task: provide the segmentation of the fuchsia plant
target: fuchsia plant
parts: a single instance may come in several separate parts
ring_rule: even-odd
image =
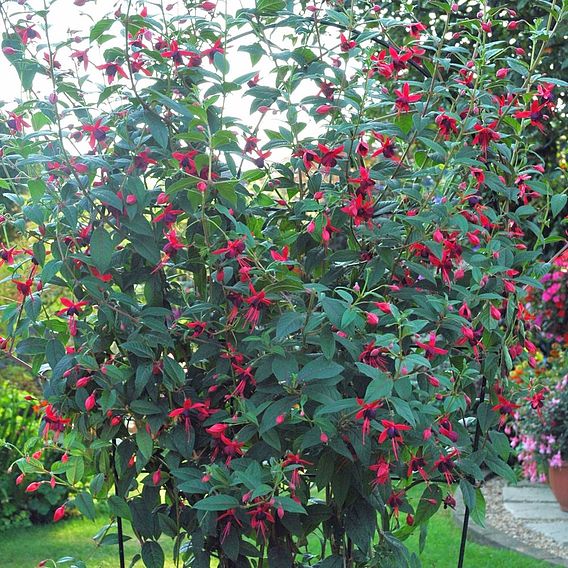
[[[264,566],[404,566],[419,562],[401,543],[442,507],[454,506],[456,485],[475,520],[483,519],[482,467],[514,479],[507,462],[510,446],[501,429],[514,411],[505,380],[514,363],[529,357],[525,285],[538,285],[537,260],[550,243],[542,233],[566,201],[552,192],[540,163],[531,155],[529,133],[547,128],[562,81],[537,72],[544,51],[567,12],[554,1],[545,19],[520,23],[510,10],[431,2],[434,22],[369,2],[257,0],[241,7],[229,2],[188,2],[178,7],[129,3],[99,21],[87,32],[54,42],[50,26],[52,5],[3,3],[3,53],[20,75],[26,101],[6,108],[1,136],[4,197],[16,206],[4,219],[17,244],[5,240],[2,257],[20,297],[2,310],[8,333],[2,353],[39,374],[47,401],[40,443],[59,449],[62,457],[48,472],[29,453],[40,440],[31,440],[17,464],[23,473],[42,471],[46,483],[67,484],[75,491],[74,506],[93,519],[96,499],[107,500],[112,519],[130,521],[146,567],[164,566],[160,536],[172,537],[177,565]],[[514,24],[530,51],[492,39],[492,29]],[[34,89],[44,78],[51,85],[44,98]],[[114,539],[110,523],[99,538]]]

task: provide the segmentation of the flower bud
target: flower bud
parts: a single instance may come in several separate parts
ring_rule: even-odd
[[[54,513],[53,520],[55,522],[57,522],[64,518],[66,510],[65,509],[65,505],[62,505],[56,509]]]

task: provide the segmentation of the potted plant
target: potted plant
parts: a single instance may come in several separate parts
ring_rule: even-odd
[[[527,397],[525,406],[520,410],[516,423],[517,431],[512,443],[519,449],[518,457],[521,464],[523,476],[533,482],[544,482],[548,480],[551,488],[562,509],[568,512],[568,378],[565,353],[554,349],[547,358],[541,357],[533,377],[540,386],[531,397]]]

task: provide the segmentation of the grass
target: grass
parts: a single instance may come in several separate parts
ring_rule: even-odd
[[[118,566],[116,546],[96,547],[91,538],[105,521],[100,519],[93,523],[84,519],[74,519],[51,525],[21,529],[16,529],[0,533],[0,565],[4,568],[34,568],[41,560],[66,556],[73,556],[86,562],[88,568],[114,568]],[[442,512],[430,521],[428,538],[425,549],[421,557],[424,568],[454,568],[457,562],[460,538],[460,530],[456,525],[448,512]],[[465,566],[469,568],[507,568],[511,566],[518,568],[551,568],[550,564],[538,561],[514,552],[491,548],[468,542]],[[126,543],[127,560],[139,551],[136,541],[132,540]],[[171,555],[172,546],[171,539],[163,538],[163,545],[167,557]],[[418,551],[418,537],[412,536],[407,543],[411,550]],[[166,568],[174,568],[173,562],[166,562]]]

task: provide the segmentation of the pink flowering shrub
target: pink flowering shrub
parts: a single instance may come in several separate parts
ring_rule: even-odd
[[[505,432],[511,436],[511,443],[516,450],[523,477],[533,482],[546,482],[549,468],[561,466],[568,463],[568,361],[563,351],[553,350],[552,354],[538,362],[535,369],[526,371],[523,375],[535,394],[526,397],[515,416],[515,420],[505,428]]]
[[[541,286],[531,289],[528,299],[530,310],[534,316],[533,324],[535,329],[535,337],[544,346],[554,343],[568,344],[568,312],[566,307],[568,299],[568,250],[553,260],[551,270],[540,279]]]

